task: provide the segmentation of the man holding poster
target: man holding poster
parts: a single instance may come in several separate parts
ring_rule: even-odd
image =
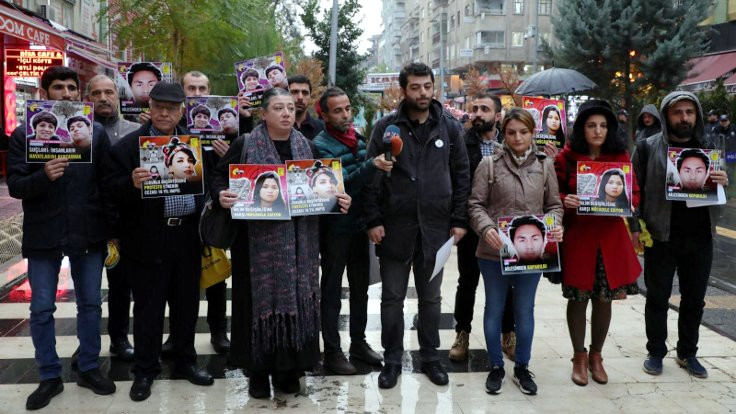
[[[105,181],[119,211],[121,234],[121,253],[128,256],[127,268],[134,299],[134,324],[135,360],[132,370],[135,378],[130,391],[132,401],[141,401],[150,397],[153,380],[161,370],[160,359],[165,305],[167,298],[171,307],[171,335],[174,339],[172,352],[175,365],[171,378],[186,379],[197,385],[211,385],[214,379],[206,370],[197,368],[194,335],[199,303],[199,281],[201,270],[201,250],[198,229],[198,219],[203,203],[202,196],[190,195],[142,198],[141,191],[144,182],[153,179],[149,168],[140,167],[140,136],[178,136],[187,133],[176,126],[183,114],[185,95],[180,84],[160,82],[150,92],[151,121],[122,139],[111,151],[108,170]],[[189,163],[189,153],[174,141],[169,147],[171,157],[181,153],[183,165]]]
[[[647,298],[645,312],[648,356],[643,365],[644,371],[652,375],[661,375],[663,359],[667,353],[667,315],[674,274],[678,274],[681,298],[678,326],[677,363],[695,377],[707,378],[707,371],[696,358],[699,330],[705,304],[704,300],[713,258],[713,240],[719,209],[716,205],[688,208],[685,201],[669,201],[666,197],[666,183],[668,174],[668,147],[703,149],[709,147],[704,138],[704,124],[701,106],[697,97],[689,92],[677,91],[669,94],[663,99],[660,111],[663,131],[637,143],[632,162],[641,187],[641,207],[629,222],[636,243],[638,243],[639,217],[643,219],[653,239],[653,245],[645,250],[644,278],[647,289]],[[710,178],[714,184],[728,186],[728,179],[725,171],[711,171]]]
[[[99,367],[101,310],[101,277],[108,234],[99,188],[103,160],[109,149],[109,140],[101,125],[95,122],[93,130],[91,163],[70,163],[68,158],[58,158],[42,163],[26,163],[26,125],[22,124],[12,133],[8,157],[8,190],[11,196],[22,200],[24,213],[22,253],[28,260],[28,279],[31,287],[30,326],[40,378],[40,386],[27,398],[26,409],[35,410],[47,406],[52,398],[63,391],[62,364],[57,354],[54,321],[55,304],[60,267],[64,256],[68,255],[78,310],[77,319],[79,344],[77,384],[101,395],[115,392],[115,384],[101,375]],[[79,79],[77,73],[65,66],[52,66],[43,73],[41,79],[41,98],[58,101],[79,101]]]

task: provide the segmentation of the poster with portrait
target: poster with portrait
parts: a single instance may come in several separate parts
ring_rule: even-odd
[[[88,102],[29,100],[26,103],[26,163],[44,163],[52,159],[65,158],[70,162],[83,163],[92,163],[93,111],[93,104]]]
[[[668,147],[667,154],[666,191],[665,196],[667,200],[676,200],[685,201],[689,200],[706,201],[718,201],[717,186],[712,180],[710,173],[719,169],[720,161],[720,150],[711,149]]]
[[[345,191],[343,182],[341,161],[337,159],[318,159],[316,160],[306,160],[286,161],[288,194],[290,211],[292,216],[299,216],[329,214],[339,214],[340,210],[336,195]]]
[[[542,215],[527,215],[512,217],[499,217],[498,222],[498,233],[503,243],[499,253],[502,267],[502,274],[518,274],[560,271],[559,249],[557,240],[550,234],[550,230],[556,226],[554,217]]]
[[[236,78],[238,83],[238,91],[244,91],[250,101],[251,107],[260,107],[265,91],[274,87],[280,87],[288,90],[288,86],[286,74],[285,63],[283,53],[279,51],[267,56],[264,56],[238,62],[235,63]]]
[[[229,96],[199,96],[186,98],[186,116],[188,129],[193,134],[197,134],[200,136],[202,148],[206,151],[212,150],[212,140],[221,140],[229,145],[231,140],[239,135],[239,125],[238,102],[237,97]]]
[[[120,112],[125,115],[130,114],[139,114],[144,112],[148,112],[149,104],[149,94],[154,85],[160,81],[173,82],[174,80],[172,64],[168,62],[119,62],[117,65],[117,72],[114,80],[118,90],[120,102]]]
[[[290,219],[288,200],[286,193],[287,184],[286,179],[286,168],[284,164],[229,164],[229,188],[238,194],[238,200],[231,208],[231,215],[232,219],[251,220],[286,220]]]
[[[566,118],[564,101],[533,97],[522,97],[523,109],[530,112],[533,116],[537,127],[535,133],[535,141],[540,150],[548,142],[553,142],[558,149],[562,149],[565,143],[566,123]]]
[[[577,194],[580,199],[580,205],[577,210],[577,214],[588,215],[613,216],[621,216],[630,217],[632,213],[632,196],[633,176],[631,163],[620,162],[577,161]]]
[[[201,143],[199,137],[192,135],[180,135],[178,136],[139,136],[139,149],[140,167],[147,169],[152,174],[152,179],[145,181],[141,187],[142,199],[186,195],[196,195],[204,193],[203,161]]]

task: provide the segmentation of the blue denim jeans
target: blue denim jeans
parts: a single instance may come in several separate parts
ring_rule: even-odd
[[[39,367],[40,380],[60,377],[62,370],[59,358],[56,351],[54,312],[56,310],[55,301],[62,257],[52,259],[28,258],[28,277],[31,288],[31,313],[30,322],[32,339],[35,349],[35,358]],[[77,336],[80,342],[80,352],[78,358],[78,366],[80,373],[99,367],[98,360],[100,350],[101,298],[101,276],[104,259],[103,252],[93,252],[85,255],[73,256],[69,258],[77,305]]]
[[[513,285],[513,293],[516,339],[515,366],[523,366],[529,364],[534,328],[534,306],[536,291],[541,274],[502,275],[500,262],[486,259],[478,259],[479,267],[484,280],[486,300],[484,315],[484,329],[490,365],[503,367],[503,357],[501,347],[501,327],[509,284]]]

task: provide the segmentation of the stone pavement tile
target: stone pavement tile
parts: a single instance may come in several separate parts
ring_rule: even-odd
[[[463,414],[475,414],[498,413],[531,414],[539,412],[537,408],[527,399],[515,401],[502,401],[497,398],[499,396],[487,396],[494,398],[489,398],[485,401],[479,402],[470,402],[462,401],[458,402]]]
[[[95,414],[107,412],[113,403],[114,399],[121,395],[121,389],[119,383],[116,393],[112,395],[102,396],[94,394],[91,390],[77,386],[75,383],[65,383],[63,392],[53,398],[52,403],[43,409],[36,412],[41,413],[64,413],[87,414]],[[9,385],[0,385],[0,413],[13,413],[22,412],[27,398],[37,387],[37,384],[13,384]],[[128,389],[126,386],[125,391],[126,399]]]
[[[736,384],[736,359],[730,357],[708,357],[700,358],[701,363],[706,363],[712,367],[709,370],[709,374],[712,375],[714,371],[717,371],[729,377],[730,377],[730,382]],[[736,385],[733,387],[736,388]]]

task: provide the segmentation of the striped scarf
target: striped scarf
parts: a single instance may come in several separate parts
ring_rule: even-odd
[[[292,349],[299,350],[318,336],[320,319],[319,310],[320,293],[319,284],[319,255],[318,221],[317,217],[299,217],[286,221],[248,221],[250,271],[252,303],[252,352],[255,360],[261,360],[278,349]],[[280,157],[266,130],[265,124],[261,124],[252,131],[248,143],[246,162],[250,164],[281,164]],[[314,158],[306,139],[293,128],[289,138],[293,160]]]

